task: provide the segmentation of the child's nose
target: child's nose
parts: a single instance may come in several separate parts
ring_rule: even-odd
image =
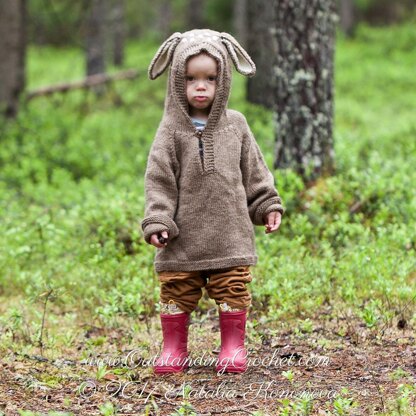
[[[201,80],[200,79],[197,83],[197,87],[196,85],[197,90],[204,89],[205,89],[206,85],[205,86],[205,81]]]

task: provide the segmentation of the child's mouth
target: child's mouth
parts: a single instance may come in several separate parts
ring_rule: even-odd
[[[197,101],[202,102],[208,99],[206,98],[208,97],[200,96],[196,96],[195,99]]]

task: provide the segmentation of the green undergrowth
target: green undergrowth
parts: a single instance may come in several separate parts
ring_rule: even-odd
[[[146,71],[157,45],[132,43],[128,46],[126,68],[136,67],[142,73],[135,81],[117,81],[98,97],[91,91],[76,91],[51,97],[37,98],[24,105],[16,121],[1,124],[0,170],[0,271],[1,326],[10,326],[18,304],[42,300],[45,293],[52,290],[51,301],[62,311],[77,309],[86,311],[105,325],[111,326],[122,316],[136,317],[156,313],[159,289],[153,266],[155,248],[144,243],[139,225],[144,212],[144,175],[147,155],[163,110],[166,75],[155,81],[148,81]],[[416,123],[414,115],[416,53],[414,49],[415,29],[410,25],[380,30],[361,27],[355,40],[338,39],[336,52],[335,131],[336,174],[329,178],[322,178],[307,190],[294,172],[274,171],[278,188],[287,209],[279,232],[268,236],[260,226],[256,228],[258,263],[253,269],[252,293],[255,308],[263,310],[272,318],[304,318],[317,311],[323,305],[348,306],[368,325],[378,326],[395,316],[415,325],[416,172]],[[35,47],[28,51],[28,89],[83,77],[82,51]],[[244,78],[235,73],[230,107],[245,113],[270,168],[273,164],[274,135],[271,112],[244,101]],[[215,305],[204,300],[200,309]],[[10,337],[9,329],[0,336]]]

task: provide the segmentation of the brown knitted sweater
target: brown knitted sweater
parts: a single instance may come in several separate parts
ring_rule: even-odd
[[[243,114],[226,108],[230,92],[231,78],[231,58],[238,72],[248,76],[255,75],[255,66],[246,52],[231,35],[203,29],[174,34],[160,47],[149,68],[149,77],[154,80],[170,65],[164,114],[151,147],[145,177],[145,195],[146,199],[145,216],[141,224],[145,239],[148,244],[152,234],[166,230],[169,235],[167,247],[157,249],[154,264],[156,272],[165,271],[190,271],[216,269],[244,265],[255,265],[258,259],[255,249],[254,225],[264,225],[264,215],[273,211],[285,212],[274,184],[274,178],[267,165]],[[218,68],[216,93],[205,129],[199,133],[189,117],[185,86],[186,59],[204,50],[217,60]]]

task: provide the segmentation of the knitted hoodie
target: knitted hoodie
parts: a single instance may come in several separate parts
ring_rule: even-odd
[[[231,59],[238,72],[247,76],[254,76],[256,68],[248,54],[231,35],[205,29],[173,34],[161,46],[149,66],[149,78],[154,80],[170,65],[164,113],[150,150],[145,176],[145,195],[146,199],[145,216],[141,224],[145,240],[148,244],[152,234],[166,230],[169,234],[167,246],[157,250],[154,263],[156,272],[165,271],[197,271],[256,264],[258,259],[255,249],[254,225],[264,225],[264,215],[273,211],[284,212],[281,199],[275,188],[273,175],[268,168],[258,145],[243,114],[226,108],[230,92],[231,78]],[[217,60],[217,88],[205,129],[201,133],[194,127],[188,111],[185,74],[187,58],[204,51]]]

